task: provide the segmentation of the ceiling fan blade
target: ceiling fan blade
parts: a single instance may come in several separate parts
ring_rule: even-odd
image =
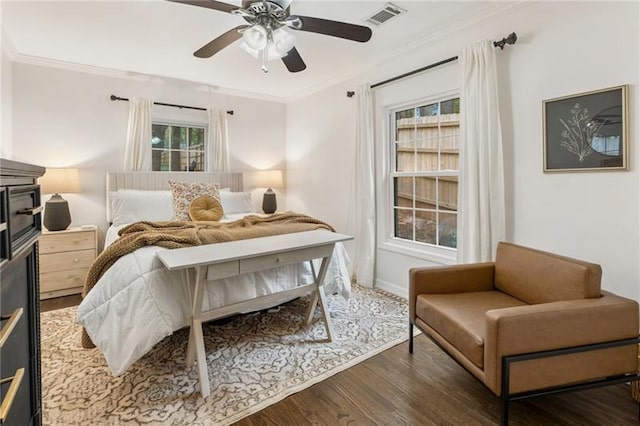
[[[194,56],[201,58],[208,58],[212,56],[221,50],[242,37],[242,34],[238,30],[250,27],[247,25],[241,25],[230,30],[213,40],[194,52]]]
[[[353,24],[319,18],[303,16],[291,16],[291,18],[299,18],[302,24],[300,28],[298,28],[291,26],[292,29],[298,29],[302,31],[312,32],[351,40],[361,42],[365,42],[369,41],[372,35],[372,31],[369,27]]]
[[[184,4],[202,7],[216,10],[229,13],[234,10],[238,9],[238,6],[226,3],[213,0],[167,0],[167,1]]]
[[[282,60],[287,68],[290,72],[294,73],[302,71],[306,69],[306,65],[295,47],[294,46],[282,59]]]

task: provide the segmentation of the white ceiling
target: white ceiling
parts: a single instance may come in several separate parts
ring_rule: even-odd
[[[270,63],[270,73],[263,74],[259,62],[240,49],[237,42],[207,60],[193,57],[194,51],[231,28],[244,23],[241,17],[214,10],[159,0],[139,1],[1,1],[3,34],[12,42],[18,60],[79,65],[120,71],[132,76],[156,76],[213,87],[228,92],[236,92],[285,101],[355,74],[407,47],[435,34],[499,7],[498,2],[464,1],[397,1],[393,3],[409,11],[378,27],[364,23],[365,19],[383,7],[385,1],[294,0],[290,13],[348,22],[373,27],[373,37],[367,44],[301,31],[290,31],[297,39],[296,46],[308,68],[300,73],[289,73],[280,61]],[[228,0],[233,4],[240,5],[241,0]]]

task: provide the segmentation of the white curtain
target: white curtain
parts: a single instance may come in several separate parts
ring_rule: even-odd
[[[151,145],[151,128],[152,124],[151,117],[151,110],[153,103],[150,99],[132,97],[129,101],[129,116],[123,166],[124,171],[150,171],[152,166]]]
[[[209,122],[208,125],[208,139],[207,141],[209,154],[208,171],[230,171],[230,166],[227,124],[227,115],[226,111],[218,108],[207,108]]]
[[[362,285],[373,287],[374,281],[376,216],[375,208],[374,141],[374,121],[372,92],[370,86],[363,83],[356,92],[357,111],[356,124],[356,150],[355,173],[354,220],[353,220],[355,243],[353,270],[355,280]]]
[[[494,257],[497,243],[505,238],[505,215],[502,135],[498,102],[498,87],[495,54],[491,41],[482,41],[466,48],[458,55],[462,72],[461,98],[460,175],[459,181],[457,261],[462,263],[491,261]]]

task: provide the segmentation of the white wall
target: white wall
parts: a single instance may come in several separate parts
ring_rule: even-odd
[[[5,44],[5,39],[3,36],[2,43],[0,69],[0,157],[5,158],[12,158],[12,146],[11,142],[12,138],[12,65]]]
[[[377,65],[375,69],[352,80],[350,85],[340,84],[289,104],[287,108],[287,164],[290,174],[287,184],[291,205],[306,207],[326,220],[341,226],[348,215],[351,176],[355,144],[355,101],[345,98],[345,91],[362,82],[373,83],[454,55],[463,47],[481,39],[499,39],[514,31],[519,35],[517,44],[497,53],[500,75],[507,204],[507,240],[599,263],[603,268],[603,288],[638,299],[640,278],[639,194],[637,137],[639,60],[639,4],[635,2],[541,2],[518,6],[486,20],[474,23],[414,50]],[[542,169],[542,100],[626,83],[630,85],[630,171],[619,172],[543,174]],[[437,81],[445,70],[427,72],[376,90],[377,112],[394,103],[427,97],[448,89]],[[379,240],[376,270],[377,285],[400,294],[406,293],[409,267],[433,263],[393,251]],[[378,119],[376,131],[379,151],[383,126]],[[452,76],[458,75],[457,64],[446,67]]]
[[[285,104],[205,92],[190,87],[138,81],[13,62],[13,130],[12,159],[49,167],[79,167],[83,193],[64,195],[70,205],[73,226],[85,224],[98,224],[104,233],[107,226],[105,216],[105,172],[122,170],[128,115],[128,102],[112,102],[108,97],[113,94],[123,97],[147,97],[156,101],[205,107],[211,105],[235,111],[234,116],[228,116],[231,165],[231,169],[241,171],[266,168],[285,168]],[[154,118],[196,123],[207,123],[206,112],[154,106],[152,113]],[[280,205],[284,208],[284,197],[280,197]]]

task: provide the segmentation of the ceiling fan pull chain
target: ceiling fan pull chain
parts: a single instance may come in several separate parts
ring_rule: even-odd
[[[267,68],[268,53],[268,49],[269,43],[266,44],[268,45],[264,47],[262,51],[262,66],[261,68],[264,73],[268,73],[269,71],[268,66]]]

